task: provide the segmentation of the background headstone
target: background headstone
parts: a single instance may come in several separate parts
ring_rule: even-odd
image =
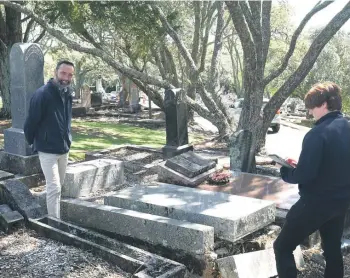
[[[17,43],[13,45],[10,54],[10,68],[11,82],[10,84],[11,100],[12,127],[4,131],[4,148],[5,152],[18,155],[27,156],[32,154],[32,150],[26,142],[23,130],[24,123],[28,112],[31,97],[36,90],[44,84],[43,72],[44,58],[42,51],[38,44],[26,43]]]
[[[81,95],[81,106],[86,108],[90,108],[91,106],[91,94],[90,87],[88,85],[84,85],[82,86]]]
[[[181,89],[166,89],[164,99],[164,103],[166,126],[166,144],[163,149],[163,158],[166,159],[187,151],[191,150],[194,148],[188,144],[188,128],[187,123],[188,121],[187,106],[184,100],[185,92]]]

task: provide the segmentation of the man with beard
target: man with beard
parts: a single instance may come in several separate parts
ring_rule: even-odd
[[[38,153],[41,166],[46,180],[47,204],[48,215],[56,218],[60,218],[61,183],[63,185],[68,159],[68,155],[72,140],[71,133],[72,101],[72,97],[70,85],[74,74],[74,64],[65,60],[58,62],[55,70],[54,77],[41,87],[34,93],[30,102],[29,112],[24,125],[24,131],[27,142],[33,146],[33,150]]]

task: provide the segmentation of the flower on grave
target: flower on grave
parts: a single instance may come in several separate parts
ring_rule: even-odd
[[[230,180],[231,174],[228,170],[227,172],[216,172],[209,176],[209,182],[215,184],[225,184],[229,182]]]

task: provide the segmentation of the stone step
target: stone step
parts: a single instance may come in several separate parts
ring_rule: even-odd
[[[77,199],[67,199],[61,201],[61,216],[63,220],[69,221],[80,225],[86,227],[109,232],[140,241],[185,253],[202,256],[209,253],[213,250],[214,242],[214,228],[207,226],[173,219],[110,206],[102,205]]]
[[[145,186],[137,186],[124,189],[113,195],[105,196],[104,203],[108,205],[155,215],[202,224],[214,227],[215,235],[219,238],[234,242],[251,233],[258,230],[271,223],[275,220],[275,213],[276,211],[274,202],[232,195],[219,192],[213,192],[169,184],[157,183],[155,185]]]
[[[184,278],[186,270],[184,265],[151,253],[100,234],[60,220],[52,218],[44,218],[39,220],[30,219],[28,223],[29,227],[33,229],[43,236],[93,252],[109,262],[116,265],[128,273],[132,274],[132,277],[140,277],[179,278]]]

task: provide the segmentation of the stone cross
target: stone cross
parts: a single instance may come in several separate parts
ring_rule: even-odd
[[[28,145],[25,139],[23,128],[26,117],[27,116],[31,97],[36,90],[44,84],[43,70],[44,68],[44,57],[41,49],[38,44],[28,43],[17,43],[13,45],[10,54],[10,68],[11,82],[10,84],[11,100],[12,127],[4,131],[4,148],[5,152],[16,155],[27,156],[32,154],[32,150]]]
[[[179,154],[193,149],[193,146],[188,145],[188,128],[187,123],[188,119],[187,112],[187,106],[184,99],[185,97],[185,92],[181,89],[166,89],[164,99],[164,103],[166,126],[166,145],[163,149],[163,158],[166,159]]]

